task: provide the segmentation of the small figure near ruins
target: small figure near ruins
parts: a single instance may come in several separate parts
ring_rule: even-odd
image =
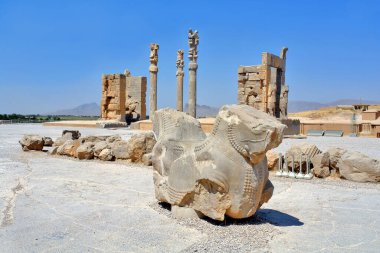
[[[183,69],[184,65],[184,51],[182,50],[178,50],[177,53],[177,59],[176,64],[177,70],[176,74],[177,78],[177,107],[177,111],[183,111],[183,81],[184,73]]]
[[[188,53],[188,57],[190,61],[189,66],[189,100],[188,105],[189,103],[188,111],[189,115],[195,118],[196,116],[196,74],[198,65],[197,64],[198,53],[197,49],[199,42],[199,38],[197,30],[193,32],[192,29],[189,29],[188,36],[189,49]]]
[[[157,67],[158,61],[158,53],[159,45],[157,44],[150,44],[150,65],[149,69],[150,75],[150,116],[154,115],[153,114],[157,109],[157,79],[158,65]]]
[[[281,118],[287,118],[288,98],[288,94],[289,90],[288,86],[285,85],[281,87],[280,105],[280,108]]]
[[[221,108],[216,119],[212,133],[207,137],[201,128],[198,120],[184,113],[171,109],[163,109],[156,111],[153,123],[157,141],[152,152],[153,176],[155,187],[155,195],[158,201],[165,202],[171,204],[174,215],[192,217],[199,215],[204,215],[217,220],[224,220],[226,215],[233,218],[246,218],[254,215],[258,208],[272,197],[273,186],[268,179],[268,172],[266,152],[278,146],[282,141],[284,126],[274,118],[265,113],[246,105],[229,105]]]

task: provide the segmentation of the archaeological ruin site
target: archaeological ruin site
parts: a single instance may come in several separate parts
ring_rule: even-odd
[[[298,15],[309,16],[315,11],[322,15],[319,5],[306,12],[288,13],[282,5],[263,10],[260,3],[240,3],[238,13],[235,5],[221,11],[224,3],[213,4],[204,21],[199,9],[211,3],[198,3],[190,8],[172,3],[173,7],[163,9],[157,4],[127,3],[117,5],[111,0],[112,9],[102,5],[101,13],[97,2],[84,15],[82,5],[77,8],[87,19],[93,11],[99,16],[80,22],[74,15],[80,31],[68,31],[80,42],[82,37],[92,42],[80,50],[92,52],[87,58],[67,44],[67,65],[74,64],[71,54],[78,54],[77,61],[90,66],[60,73],[68,76],[80,73],[92,86],[86,89],[80,86],[74,91],[61,86],[58,94],[67,102],[92,93],[99,99],[95,106],[96,114],[53,113],[44,121],[39,113],[32,122],[0,118],[0,252],[334,252],[378,252],[380,247],[380,105],[362,101],[340,99],[338,103],[312,103],[303,98],[311,90],[320,90],[326,96],[339,96],[325,87],[335,80],[325,74],[336,71],[331,66],[341,67],[345,62],[336,63],[340,50],[328,48],[327,42],[318,53],[309,50],[317,35],[298,35],[289,40],[288,34],[297,33],[303,24]],[[50,103],[57,98],[41,94],[42,105],[52,111]],[[23,90],[30,106],[36,104],[31,88]],[[322,88],[307,89],[304,79],[313,84],[320,82]],[[259,17],[249,21],[244,11],[259,13]],[[315,27],[305,21],[314,33],[321,24],[314,19]],[[93,28],[81,28],[81,22],[94,23]],[[282,22],[289,19],[297,20],[297,27]],[[332,14],[326,10],[326,24],[330,25]],[[342,80],[338,92],[350,88]],[[276,29],[268,19],[268,14],[277,21]],[[318,68],[313,61],[319,57],[324,59]],[[348,31],[334,30],[335,37]],[[354,80],[355,70],[351,69],[348,76]],[[45,61],[51,61],[56,55],[45,56]],[[79,78],[75,76],[65,79],[67,83]],[[217,108],[212,106],[215,101],[223,101]],[[227,19],[232,19],[233,29],[228,26]],[[191,24],[200,29],[184,29]],[[30,76],[24,69],[17,74]],[[259,33],[249,26],[260,27]],[[64,7],[53,7],[67,13]],[[87,38],[92,32],[96,31],[95,37]],[[215,19],[215,13],[224,17]],[[295,105],[304,108],[296,111]],[[110,18],[114,27],[108,25]]]

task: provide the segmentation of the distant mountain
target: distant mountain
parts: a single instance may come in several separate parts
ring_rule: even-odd
[[[295,100],[288,103],[288,111],[289,113],[320,109],[322,107],[341,105],[364,104],[380,104],[380,101],[363,100],[355,99],[342,99],[334,101],[327,103],[322,103],[316,102]],[[88,104],[83,104],[71,109],[66,109],[60,110],[53,112],[47,113],[47,115],[61,115],[84,116],[100,116],[100,108],[99,104],[95,103],[86,103]],[[220,109],[218,108],[205,105],[196,105],[197,117],[215,117]],[[186,113],[188,110],[188,104],[186,104],[184,110]]]
[[[318,109],[322,107],[326,107],[328,105],[322,103],[305,101],[289,101],[288,106],[288,111],[289,113],[305,111],[310,110],[314,110]]]
[[[380,101],[363,100],[355,99],[342,99],[334,101],[327,103],[323,103],[307,101],[296,101],[298,100],[293,101],[289,101],[288,106],[288,111],[289,113],[306,111],[311,110],[317,110],[323,107],[335,106],[339,105],[343,105],[364,104],[380,104]]]
[[[362,104],[370,104],[368,105],[376,104],[380,104],[380,101],[365,100],[355,99],[341,99],[339,100],[338,100],[328,103],[328,106],[345,105]]]
[[[196,111],[197,117],[215,117],[219,111],[219,108],[217,108],[205,105],[196,105]],[[184,110],[186,113],[188,110],[188,104],[186,104]]]
[[[100,116],[100,106],[96,103],[90,103],[86,104],[83,104],[78,106],[71,109],[66,109],[60,110],[53,112],[47,113],[47,115],[61,115],[80,116]]]

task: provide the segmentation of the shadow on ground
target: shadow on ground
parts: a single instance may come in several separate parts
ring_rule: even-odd
[[[263,224],[268,223],[275,226],[285,227],[292,226],[301,226],[305,224],[295,217],[279,211],[271,209],[259,209],[255,215],[251,217],[243,219],[234,219],[226,216],[224,221],[218,221],[207,217],[201,218],[211,224],[219,226],[240,225],[246,225]],[[171,210],[171,205],[166,203],[161,202],[159,205],[160,207],[169,211]]]
[[[285,227],[290,226],[301,226],[305,224],[302,222],[297,218],[288,214],[276,210],[270,209],[259,209],[256,215],[254,216],[257,216],[271,224],[277,226]]]

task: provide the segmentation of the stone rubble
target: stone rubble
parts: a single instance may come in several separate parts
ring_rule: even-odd
[[[48,141],[53,147],[48,150],[48,155],[59,155],[73,157],[82,160],[98,159],[103,161],[126,160],[129,162],[138,163],[142,163],[148,166],[152,165],[151,152],[156,142],[154,134],[151,132],[144,132],[133,135],[128,141],[122,140],[119,135],[105,136],[87,136],[81,137],[80,131],[70,131],[64,130],[61,137],[57,138],[54,143],[50,137],[45,137],[34,135],[25,135],[20,143],[24,151],[33,150],[37,150],[42,151],[44,146],[44,139]]]
[[[291,158],[294,154],[295,159],[294,164],[296,170],[299,171],[299,163],[298,158],[300,154],[307,155],[310,159],[314,176],[321,178],[325,178],[329,177],[334,178],[340,178],[357,182],[380,182],[380,161],[369,157],[357,151],[353,151],[340,148],[331,148],[322,153],[314,144],[301,143],[292,146],[286,153],[284,157],[287,159],[288,169],[291,169]]]

